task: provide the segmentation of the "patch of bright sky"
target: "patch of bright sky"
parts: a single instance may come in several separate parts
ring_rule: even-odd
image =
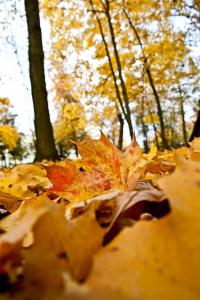
[[[7,97],[10,99],[12,106],[11,110],[17,115],[16,120],[16,124],[19,131],[25,133],[26,135],[30,134],[34,128],[34,120],[33,107],[31,93],[31,89],[29,77],[28,51],[27,28],[23,1],[17,1],[16,4],[18,13],[13,18],[13,14],[9,13],[11,9],[11,1],[3,1],[4,5],[0,8],[2,12],[0,16],[1,20],[7,21],[7,25],[5,28],[1,27],[0,30],[0,37],[2,41],[0,49],[0,97]],[[44,50],[49,52],[49,39],[50,35],[48,23],[42,19],[43,37]],[[52,120],[55,120],[56,114],[53,105],[52,96],[49,105],[50,107]],[[47,89],[51,87],[51,82],[50,77],[46,76]],[[6,42],[8,36],[11,43]],[[46,69],[49,67],[46,64]]]

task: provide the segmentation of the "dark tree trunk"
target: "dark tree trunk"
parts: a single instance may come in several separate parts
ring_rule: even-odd
[[[121,151],[122,150],[123,144],[123,135],[124,125],[124,121],[121,114],[119,112],[118,117],[118,118],[120,126],[119,134],[118,147]]]
[[[145,153],[147,153],[149,148],[148,145],[148,128],[144,121],[144,96],[142,96],[141,107],[141,116],[142,130],[144,139],[143,141],[144,149]]]
[[[50,120],[48,105],[47,94],[44,71],[44,55],[43,51],[41,31],[39,15],[39,9],[38,0],[25,0],[25,6],[27,22],[28,30],[29,52],[29,60],[30,68],[29,66],[31,84],[32,92],[33,103],[35,116],[35,123],[36,145],[36,157],[35,159],[39,161],[45,159],[55,159],[58,157],[54,142],[52,126]]]
[[[153,128],[155,138],[155,142],[158,149],[159,148],[159,144],[157,130],[156,126],[154,122],[152,111],[151,111],[149,103],[147,102],[148,109],[150,116],[151,121]]]
[[[182,128],[184,143],[187,144],[187,134],[186,125],[185,118],[184,105],[184,101],[182,97],[180,100],[180,108],[181,114],[182,124]]]
[[[116,39],[112,22],[112,19],[110,13],[110,2],[109,0],[105,0],[106,14],[108,22],[110,33],[112,43],[115,59],[117,66],[122,93],[126,109],[126,120],[128,124],[130,135],[131,139],[132,139],[134,135],[132,122],[131,117],[131,113],[129,105],[129,101],[128,94],[125,82],[123,78],[122,71],[122,67],[119,54],[118,52]]]
[[[164,148],[168,148],[167,141],[165,134],[165,128],[163,114],[161,106],[161,104],[159,96],[154,84],[153,78],[151,74],[150,68],[148,67],[147,63],[145,63],[146,67],[146,70],[149,81],[151,87],[156,101],[158,114],[160,122],[161,137],[162,141],[162,145]]]
[[[196,137],[200,137],[200,109],[197,115],[197,119],[194,125],[192,133],[190,137],[189,142],[190,142]],[[200,100],[199,102],[199,107],[200,105]]]
[[[113,79],[114,84],[115,88],[116,97],[125,119],[126,120],[128,125],[131,138],[132,138],[133,131],[131,118],[130,117],[130,109],[127,113],[127,105],[124,102],[124,96],[123,99],[122,99],[119,87],[118,88],[117,77],[115,74],[115,72],[108,44],[106,40],[106,39],[101,21],[101,20],[98,16],[97,12],[94,8],[94,5],[93,0],[89,0],[89,1],[91,5],[91,10],[96,18],[98,24],[102,39],[105,49],[109,65]],[[124,103],[125,104],[125,108],[124,105]],[[106,11],[106,6],[105,9]]]

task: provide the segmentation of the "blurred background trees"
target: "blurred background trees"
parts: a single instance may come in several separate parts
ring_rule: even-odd
[[[0,98],[0,158],[1,166],[3,167],[9,165],[10,161],[12,158],[15,160],[14,150],[18,147],[19,149],[20,141],[20,137],[15,126],[15,115],[12,114],[10,110],[10,102],[8,98]]]
[[[51,51],[49,58],[51,65],[50,71],[55,87],[55,93],[59,93],[59,87],[62,81],[62,86],[69,93],[76,93],[79,100],[84,106],[86,116],[91,116],[91,122],[101,124],[102,128],[107,127],[109,123],[115,125],[116,131],[112,138],[116,140],[116,134],[120,140],[120,127],[125,123],[126,137],[128,129],[131,137],[134,130],[143,136],[143,142],[146,150],[153,141],[159,147],[176,147],[182,144],[186,144],[191,133],[192,125],[191,115],[198,109],[199,89],[199,57],[193,56],[193,47],[199,45],[200,41],[197,32],[199,33],[199,6],[195,1],[158,1],[150,0],[133,2],[128,0],[109,1],[105,0],[86,0],[80,1],[72,0],[68,2],[50,0],[52,1],[41,1],[43,15],[49,20],[51,31]],[[120,123],[119,114],[124,122]]]
[[[200,135],[200,117],[199,108],[200,90],[199,86],[200,38],[200,12],[199,1],[195,0],[158,1],[154,0],[135,1],[129,0],[69,0],[40,0],[40,19],[45,21],[46,26],[42,32],[45,41],[45,34],[49,34],[48,48],[45,52],[46,70],[46,76],[49,82],[48,87],[49,100],[54,103],[54,117],[53,124],[54,134],[57,150],[60,156],[68,156],[74,147],[70,140],[82,139],[89,127],[99,126],[119,148],[124,148],[135,132],[141,144],[147,152],[152,142],[160,148],[174,148],[182,145],[186,145],[192,134],[196,136]]]

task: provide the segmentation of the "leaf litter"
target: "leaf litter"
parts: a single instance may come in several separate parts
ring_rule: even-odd
[[[148,154],[143,153],[135,138],[125,152],[119,151],[102,132],[100,140],[95,141],[88,137],[83,142],[75,142],[82,159],[74,161],[65,161],[54,163],[20,165],[3,173],[0,180],[0,207],[2,211],[0,225],[0,299],[90,299],[170,299],[200,299],[199,271],[200,267],[200,155],[200,139],[195,139],[188,148],[183,147],[179,149],[160,152],[153,146]]]

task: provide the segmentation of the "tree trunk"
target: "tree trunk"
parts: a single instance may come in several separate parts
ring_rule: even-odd
[[[121,151],[122,150],[123,144],[123,135],[124,125],[124,121],[120,113],[118,114],[118,118],[120,126],[119,134],[118,147]]]
[[[113,26],[110,13],[110,4],[109,0],[107,0],[105,1],[106,5],[106,14],[108,22],[110,33],[112,44],[114,52],[115,59],[117,66],[122,93],[126,109],[126,120],[128,124],[131,139],[133,138],[134,132],[133,134],[133,129],[131,117],[131,113],[129,105],[128,93],[126,87],[126,85],[123,78],[122,71],[122,67],[119,54],[118,52],[116,40]]]
[[[185,145],[187,144],[187,136],[186,125],[185,118],[184,103],[184,99],[181,93],[181,90],[180,92],[180,110],[182,122],[182,129],[183,137]]]
[[[163,147],[166,148],[168,147],[167,142],[167,140],[165,134],[165,130],[163,114],[161,106],[160,98],[155,85],[148,62],[147,58],[143,50],[143,45],[140,37],[136,28],[132,22],[124,6],[123,10],[131,28],[133,31],[137,39],[140,46],[142,52],[142,56],[144,61],[144,66],[149,82],[155,99],[157,107],[158,114],[160,122],[161,138]]]
[[[152,111],[151,111],[149,103],[147,102],[148,109],[150,116],[151,121],[153,128],[155,139],[156,144],[157,148],[159,148],[159,144],[157,130],[156,126],[154,122]]]
[[[141,107],[141,114],[142,130],[144,139],[143,142],[145,153],[147,153],[149,148],[148,145],[148,130],[147,126],[144,121],[144,96],[142,96]]]
[[[50,120],[48,105],[47,94],[44,71],[44,55],[43,51],[41,31],[39,15],[39,9],[38,0],[25,0],[25,6],[27,22],[28,30],[29,52],[29,68],[33,102],[35,117],[36,150],[36,157],[35,159],[39,161],[45,159],[55,159],[58,157],[54,142],[52,126]]]
[[[166,148],[168,147],[166,138],[165,133],[165,127],[164,123],[163,114],[161,106],[160,99],[154,84],[153,78],[151,74],[151,72],[147,64],[146,65],[146,70],[149,81],[151,87],[156,101],[158,114],[160,123],[161,136],[162,144],[163,147]]]
[[[200,110],[199,110],[197,115],[197,119],[194,125],[192,133],[190,137],[189,142],[190,142],[196,137],[200,137]],[[200,100],[199,102],[199,107],[200,105]]]

